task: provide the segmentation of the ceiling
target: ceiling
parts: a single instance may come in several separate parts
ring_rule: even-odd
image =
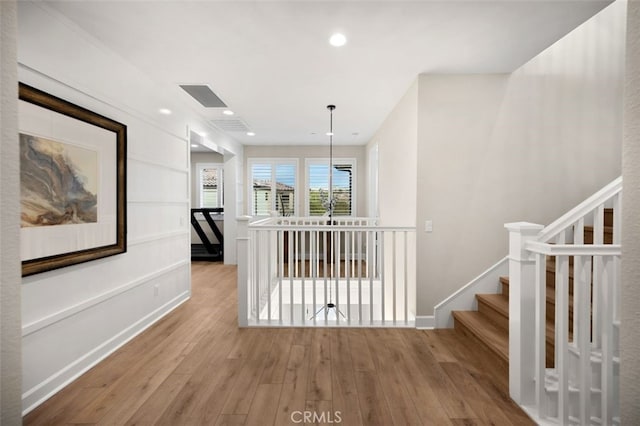
[[[226,132],[240,143],[253,145],[268,144],[314,145],[325,143],[329,124],[327,104],[334,104],[334,143],[339,144],[363,144],[368,142],[418,75],[422,73],[501,73],[513,71],[607,5],[609,1],[516,0],[490,1],[476,0],[435,2],[426,0],[410,2],[394,1],[253,1],[69,1],[46,3],[147,75],[176,100],[186,104],[209,120],[223,119],[222,108],[204,108],[180,88],[179,84],[207,84],[236,114],[230,118],[238,120],[257,135],[248,137],[244,131]],[[347,35],[347,45],[336,48],[328,44],[329,35],[337,31]]]

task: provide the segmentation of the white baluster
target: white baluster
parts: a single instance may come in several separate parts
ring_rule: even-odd
[[[568,340],[568,310],[569,294],[568,283],[569,273],[568,256],[561,256],[556,256],[556,290],[555,335],[555,355],[556,362],[555,367],[557,371],[558,379],[558,420],[560,424],[568,424],[569,416],[569,407],[570,403],[569,396]]]
[[[302,230],[298,229],[294,231],[294,240],[295,244],[294,253],[295,277],[299,277],[299,268],[300,268],[299,264],[300,252],[300,235],[302,232]]]
[[[351,256],[351,260],[352,264],[351,265],[352,277],[355,277],[356,263],[356,251],[355,253],[356,246],[355,241],[356,233],[352,230],[350,234],[351,236],[351,249],[352,251]]]
[[[374,285],[375,264],[376,252],[375,246],[376,240],[375,231],[368,231],[367,234],[367,245],[369,256],[367,263],[369,274],[369,290],[370,302],[369,309],[370,313],[369,317],[369,324],[373,324],[373,311],[374,301],[373,297],[374,293],[373,289]]]
[[[311,313],[313,316],[313,324],[316,325],[317,321],[316,322],[317,299],[316,290],[317,292],[317,286],[316,288],[317,280],[316,280],[318,273],[317,259],[319,256],[318,235],[317,231],[312,231],[311,236],[311,247],[310,254],[311,258],[310,262],[312,281],[312,285],[313,291],[312,295],[313,299],[313,308]]]
[[[392,298],[393,322],[395,326],[397,319],[397,285],[396,281],[397,265],[396,234],[395,230],[392,234]]]
[[[595,297],[593,301],[593,312],[592,327],[593,345],[596,349],[601,347],[602,326],[603,326],[602,320],[601,305],[602,301],[600,297]],[[593,245],[601,245],[604,241],[604,205],[600,205],[594,212]],[[603,261],[602,256],[595,256],[593,260],[593,293],[600,295],[602,291],[601,287],[602,285]]]
[[[352,249],[351,244],[353,240],[353,230],[348,230],[345,235],[345,265],[346,287],[347,291],[346,295],[347,299],[347,307],[346,311],[347,321],[350,325],[352,319],[351,314],[351,275]]]
[[[601,398],[602,411],[601,420],[602,425],[608,425],[612,424],[614,403],[613,398],[614,393],[613,372],[613,290],[614,282],[612,281],[614,263],[611,256],[601,256],[603,259],[603,266],[600,298],[602,302],[601,307],[602,332],[601,341],[601,349],[602,353],[601,366]]]
[[[255,317],[256,322],[258,322],[260,318],[259,319],[260,310],[259,301],[261,286],[263,262],[262,261],[262,257],[260,255],[260,251],[262,247],[262,233],[256,228],[254,235],[255,235],[254,254],[254,259],[256,264],[255,269],[256,274],[255,275],[253,284],[252,282],[253,296],[253,306]]]
[[[338,231],[334,231],[333,246],[333,255],[335,284],[335,288],[336,324],[339,324],[340,318],[340,314],[341,310],[339,298],[339,282],[341,277],[340,270],[340,259],[341,233]]]
[[[290,301],[290,317],[289,324],[294,324],[294,295],[293,280],[294,274],[297,269],[297,257],[298,256],[294,257],[294,237],[296,230],[289,230],[288,233],[288,256],[287,261],[289,279]]]
[[[590,396],[591,394],[591,340],[590,336],[591,306],[591,256],[584,257],[580,256],[576,256],[574,260],[574,340],[579,351],[579,419],[582,424],[589,424],[591,416],[590,412],[591,404]]]
[[[362,231],[358,231],[357,246],[358,244],[358,269],[357,273],[358,281],[358,313],[359,311],[358,320],[361,325],[362,323],[362,264]]]
[[[267,319],[270,324],[272,317],[272,297],[271,284],[278,270],[278,242],[279,240],[277,231],[267,230],[268,239],[267,239],[269,246],[268,256],[266,282],[265,294],[267,295]]]
[[[574,300],[573,309],[573,330],[574,342],[579,334],[579,328],[581,319],[578,313],[581,309],[580,305],[582,301],[578,295],[580,294],[576,290],[576,277],[577,271],[581,270],[582,266],[582,258],[577,255],[574,259],[574,281],[573,296]],[[584,245],[584,218],[580,218],[574,226],[574,245]]]
[[[282,289],[284,286],[284,231],[274,231],[278,242],[278,304],[278,311],[277,318],[282,325]],[[269,291],[269,296],[271,296],[271,291]]]
[[[408,311],[408,294],[409,286],[408,288],[409,283],[408,268],[409,257],[408,252],[408,239],[409,235],[407,231],[404,234],[404,316],[405,324],[409,324]]]
[[[386,320],[385,313],[385,263],[386,262],[385,255],[385,231],[381,231],[378,233],[380,239],[378,243],[379,245],[379,264],[380,270],[379,274],[381,286],[380,285],[381,301],[380,305],[381,313],[381,320],[384,324],[385,318]]]
[[[325,326],[328,322],[328,317],[326,309],[326,305],[328,302],[328,272],[329,252],[329,248],[328,231],[322,232],[323,242],[323,260],[324,258],[323,265],[324,291],[324,297],[323,301],[324,313],[325,313],[324,318]]]
[[[301,314],[303,326],[306,322],[306,311],[305,313],[306,306],[306,302],[305,298],[306,294],[306,285],[305,281],[306,277],[306,254],[305,256],[306,248],[306,231],[302,231],[300,234],[301,238],[301,275]]]

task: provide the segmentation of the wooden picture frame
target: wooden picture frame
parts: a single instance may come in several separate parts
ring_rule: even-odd
[[[20,82],[19,89],[20,172],[21,186],[21,245],[22,277],[94,260],[126,252],[126,183],[127,127],[123,124]]]

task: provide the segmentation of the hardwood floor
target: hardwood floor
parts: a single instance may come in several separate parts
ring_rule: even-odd
[[[239,329],[236,324],[236,268],[216,263],[194,263],[192,267],[192,299],[124,346],[25,417],[24,425],[99,424],[104,425],[261,425],[317,424],[370,425],[518,425],[535,424],[509,399],[506,367],[482,347],[451,330],[423,331],[404,329],[335,329],[323,328]]]

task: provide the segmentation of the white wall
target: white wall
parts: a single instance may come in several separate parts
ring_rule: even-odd
[[[417,152],[418,134],[418,79],[416,79],[368,144],[368,149],[377,144],[378,148],[378,210],[381,224],[385,226],[416,226],[416,216],[417,170],[418,164],[416,156],[406,154]]]
[[[305,158],[329,158],[329,147],[328,146],[244,146],[244,153],[245,160],[243,165],[245,172],[244,178],[248,186],[251,181],[247,175],[250,171],[247,165],[247,160],[251,158],[298,158],[298,190],[302,196],[297,196],[298,210],[298,216],[305,216],[307,198],[303,195],[306,179]],[[365,217],[367,210],[366,200],[367,188],[367,167],[365,151],[365,146],[334,146],[333,153],[333,158],[356,158],[356,166],[355,186],[356,190],[356,215]],[[246,213],[250,209],[246,202],[243,208]],[[245,200],[246,200],[248,188],[243,188]]]
[[[21,370],[20,299],[19,228],[19,164],[17,128],[17,68],[16,64],[17,44],[17,4],[13,1],[1,1],[0,6],[0,130],[1,134],[0,153],[0,227],[0,407],[0,424],[8,425],[21,424]]]
[[[625,118],[623,152],[623,172],[624,198],[622,216],[623,225],[622,244],[623,255],[622,260],[621,325],[621,402],[621,419],[623,425],[640,424],[640,405],[637,400],[640,393],[640,340],[638,332],[640,328],[640,317],[638,309],[640,305],[640,222],[637,215],[640,210],[640,34],[640,1],[633,0],[628,2],[627,29],[627,38],[625,102]]]
[[[616,2],[510,75],[421,75],[419,81],[418,107],[417,248],[418,315],[430,315],[435,305],[507,254],[507,236],[503,223],[521,220],[547,224],[621,173],[622,86],[624,65],[625,3]],[[433,234],[421,230],[426,219],[433,220]]]
[[[127,253],[87,263],[23,278],[22,295],[23,410],[29,410],[188,298],[190,294],[189,205],[189,149],[187,128],[203,124],[178,105],[168,105],[153,81],[107,50],[72,24],[40,4],[21,2],[18,9],[18,41],[19,79],[26,83],[128,125],[128,154]],[[172,117],[158,116],[157,109],[166,106],[174,110]]]

